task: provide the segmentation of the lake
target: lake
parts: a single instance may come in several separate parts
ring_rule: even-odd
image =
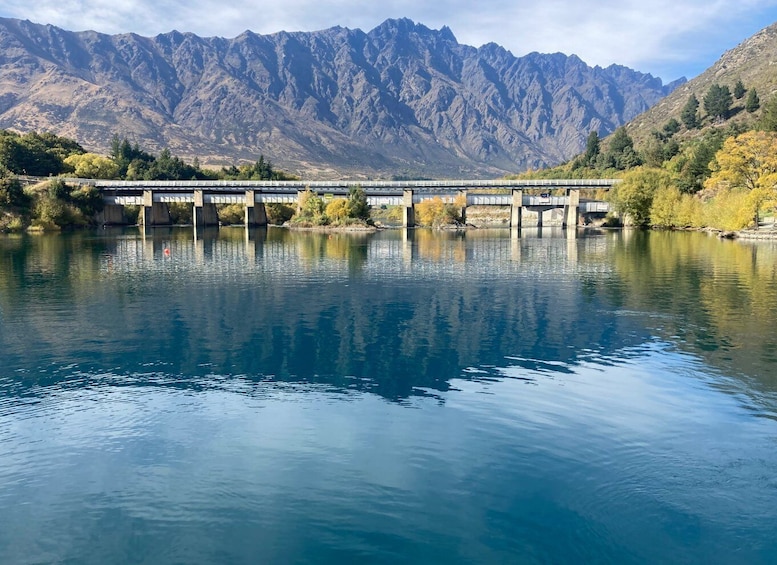
[[[178,228],[153,230],[146,238],[133,229],[56,235],[0,236],[0,563],[668,563],[776,563],[777,548],[777,242],[732,242],[697,233],[594,231],[572,240],[553,230],[438,232],[418,229],[349,234],[230,229],[201,232]]]

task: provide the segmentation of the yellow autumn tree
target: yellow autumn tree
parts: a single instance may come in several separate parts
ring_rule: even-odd
[[[73,168],[75,176],[81,178],[104,179],[114,179],[118,173],[118,165],[111,159],[94,153],[72,154],[64,160],[66,164]]]
[[[729,212],[740,218],[745,217],[751,218],[742,227],[753,221],[758,225],[758,212],[764,206],[775,201],[777,182],[777,132],[750,131],[726,140],[710,165],[713,173],[705,183],[705,191],[715,200],[719,199],[725,202]],[[731,202],[738,202],[745,210],[733,210]],[[732,199],[732,192],[743,192],[742,197]]]

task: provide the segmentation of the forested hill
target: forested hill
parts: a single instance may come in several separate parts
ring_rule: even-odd
[[[477,48],[459,44],[450,29],[432,30],[406,19],[389,20],[367,33],[338,27],[318,32],[258,35],[248,31],[233,39],[199,37],[189,33],[173,32],[150,38],[129,34],[111,36],[93,32],[73,32],[20,20],[0,19],[0,127],[21,131],[47,131],[77,139],[88,150],[106,153],[115,132],[154,151],[165,147],[185,158],[198,157],[204,163],[253,161],[262,153],[285,170],[309,177],[377,176],[488,177],[561,162],[581,152],[590,130],[605,135],[652,106],[677,86],[621,66],[591,67],[573,55],[533,53],[519,58],[494,43]]]

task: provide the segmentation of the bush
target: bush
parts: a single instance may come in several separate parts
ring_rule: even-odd
[[[0,209],[7,208],[25,209],[29,207],[30,201],[18,180],[4,167],[0,167]]]
[[[174,224],[191,224],[193,221],[193,207],[191,203],[181,202],[171,202],[168,206],[171,222]]]
[[[647,226],[650,222],[654,196],[657,192],[676,186],[673,175],[665,170],[645,167],[637,167],[626,173],[623,178],[623,182],[615,186],[611,191],[609,198],[616,210],[622,215],[628,215],[635,226]]]
[[[299,195],[298,206],[298,211],[292,220],[293,223],[304,225],[328,225],[328,219],[325,213],[325,204],[322,198],[313,192],[308,188]]]
[[[349,201],[343,198],[337,198],[329,202],[326,207],[325,212],[326,215],[332,223],[339,225],[345,223],[350,216],[350,210]]]
[[[747,227],[752,224],[755,213],[752,200],[747,190],[741,189],[719,191],[714,198],[704,204],[703,215],[704,225],[724,230],[736,231]]]
[[[218,216],[220,223],[227,225],[239,225],[245,223],[245,204],[233,204],[222,205],[218,207]]]
[[[415,206],[416,216],[417,221],[421,226],[438,227],[443,225],[461,222],[461,218],[460,209],[464,206],[459,197],[453,204],[447,204],[439,197],[435,197],[431,199],[424,200]]]
[[[268,223],[276,225],[282,225],[291,219],[294,215],[294,209],[286,204],[280,203],[270,203],[265,205],[265,207]]]

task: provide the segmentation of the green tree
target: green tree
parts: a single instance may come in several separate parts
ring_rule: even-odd
[[[681,112],[681,120],[685,127],[689,130],[695,129],[699,127],[699,121],[698,112],[699,102],[695,95],[692,94],[683,108]]]
[[[365,221],[369,219],[370,215],[370,206],[367,200],[366,194],[361,187],[352,187],[349,191],[348,202],[347,200],[348,207],[347,212],[349,217]]]
[[[777,95],[770,98],[762,107],[761,117],[758,124],[759,129],[766,131],[777,131]]]
[[[155,159],[153,155],[140,149],[137,142],[133,147],[126,138],[120,140],[118,136],[114,135],[112,139],[110,156],[115,162],[118,168],[118,177],[130,180],[139,180],[143,179],[145,173]]]
[[[669,161],[666,166],[668,170],[676,174],[678,187],[683,193],[693,194],[702,189],[705,181],[711,174],[710,164],[717,151],[721,148],[726,135],[718,129],[712,129],[699,139],[694,140],[688,143],[674,156]]]
[[[625,170],[639,165],[643,162],[634,149],[633,140],[628,134],[625,127],[619,127],[613,134],[610,139],[606,156],[607,163],[619,170]]]
[[[760,100],[758,96],[755,88],[751,88],[748,92],[747,98],[745,102],[745,110],[749,113],[753,113],[757,111],[760,107]]]
[[[704,109],[714,120],[723,120],[728,118],[733,100],[728,86],[722,86],[716,83],[711,85],[707,93],[704,98]]]
[[[26,209],[29,205],[29,199],[24,192],[20,182],[15,177],[12,172],[0,164],[0,210],[7,209]]]
[[[80,178],[95,179],[113,179],[117,177],[119,169],[118,166],[114,160],[94,153],[74,154],[65,159],[65,164],[72,168],[75,176]]]
[[[298,210],[295,219],[302,222],[311,223],[318,225],[324,225],[328,222],[325,214],[326,204],[322,198],[308,188],[298,196]]]
[[[681,126],[679,122],[675,118],[671,118],[663,127],[663,132],[667,137],[671,137],[679,131]]]
[[[675,186],[674,176],[666,170],[646,167],[636,167],[625,174],[622,182],[615,186],[610,192],[610,201],[619,213],[628,217],[635,226],[647,226],[650,222],[650,212],[656,192],[667,187]]]
[[[593,166],[600,152],[600,139],[597,131],[592,130],[587,137],[586,146],[586,150],[583,157],[583,166]]]
[[[741,79],[738,79],[733,88],[733,95],[735,99],[739,100],[744,96],[747,91]]]

